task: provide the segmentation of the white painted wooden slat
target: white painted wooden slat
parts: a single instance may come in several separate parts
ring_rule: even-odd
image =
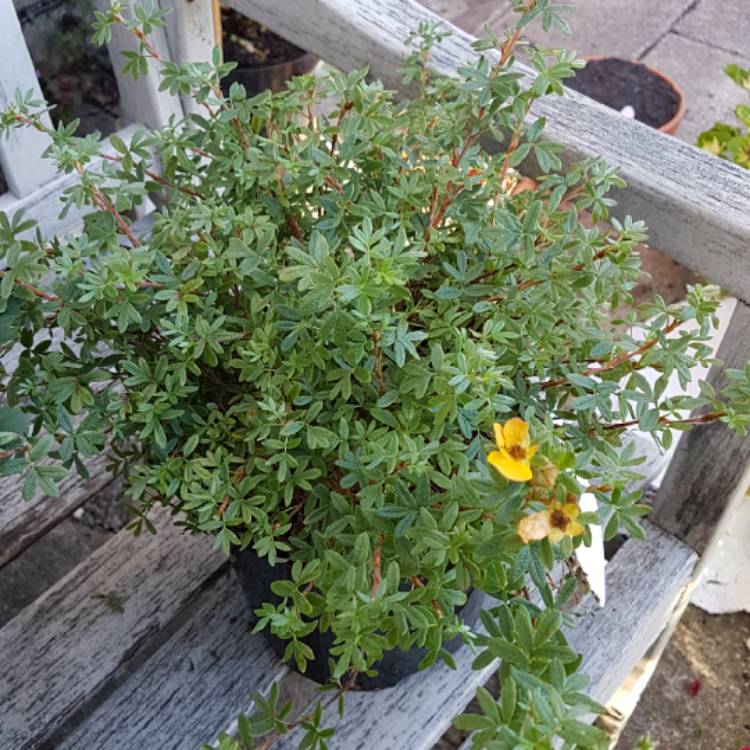
[[[599,155],[620,168],[630,187],[617,193],[617,216],[629,214],[648,223],[652,244],[682,263],[727,288],[740,299],[750,300],[750,173],[742,169],[621,115],[571,90],[563,97],[550,97],[535,104],[531,115],[547,117],[546,136],[565,145],[565,163]],[[302,0],[272,3],[267,0],[229,0],[229,5],[332,64],[346,70],[365,65],[390,88],[405,91],[398,70],[409,52],[403,40],[423,20],[439,18],[413,0]],[[435,70],[450,74],[476,57],[469,45],[473,38],[453,26],[453,35],[434,49],[430,59]],[[527,82],[533,74],[528,68],[518,63],[517,68]]]
[[[174,61],[193,62],[211,60],[216,40],[217,31],[214,27],[214,0],[170,0],[169,5],[173,10],[166,18],[170,52]],[[183,109],[187,113],[200,112],[201,108],[190,95],[181,97]]]
[[[43,535],[78,507],[112,483],[112,478],[105,468],[108,461],[105,453],[84,461],[91,476],[88,480],[82,479],[74,469],[60,482],[60,498],[37,498],[28,502],[23,500],[20,493],[22,481],[21,475],[15,475],[3,479],[0,483],[0,568],[19,554],[34,541]],[[118,492],[114,486],[107,491]]]
[[[65,218],[59,218],[63,207],[61,200],[64,191],[76,183],[79,179],[76,172],[56,177],[47,182],[33,192],[21,198],[8,194],[0,195],[0,212],[5,212],[11,215],[22,208],[29,217],[36,220],[43,235],[47,237],[57,234],[73,233],[80,228],[83,217],[92,211],[92,207],[85,207],[81,209],[71,208]],[[117,134],[127,144],[134,133],[140,126],[134,124],[121,129]],[[94,160],[91,165],[92,170],[99,170],[101,161]],[[105,148],[105,153],[113,153],[113,149]]]
[[[184,537],[164,509],[152,514],[158,533],[134,538],[129,531],[122,531],[100,548],[0,630],[0,652],[2,659],[0,678],[0,747],[21,750],[37,747],[44,742],[84,705],[93,700],[106,683],[157,636],[191,600],[200,587],[225,564],[225,558],[212,548],[212,540],[207,536]],[[101,597],[108,594],[119,597],[123,612],[113,611]]]
[[[138,122],[153,128],[160,127],[168,123],[171,115],[181,119],[183,111],[179,96],[169,94],[169,92],[159,90],[161,79],[159,73],[160,65],[158,61],[148,60],[148,74],[135,80],[121,72],[125,61],[121,52],[138,49],[138,42],[131,33],[119,25],[113,28],[113,35],[108,47],[118,86],[123,114],[126,123]],[[149,36],[149,41],[163,58],[168,60],[173,59],[166,29],[155,29]],[[125,15],[132,15],[132,7],[137,4],[135,0],[124,0]],[[109,0],[97,0],[97,6],[101,9],[107,9],[110,5]]]
[[[55,168],[52,162],[41,157],[50,142],[48,136],[33,129],[24,128],[14,130],[8,139],[0,139],[0,165],[10,190],[18,199],[27,195],[55,176]],[[17,90],[24,92],[33,90],[35,99],[43,100],[33,62],[28,51],[12,0],[0,0],[0,54],[2,58],[0,65],[0,111],[5,109],[13,100]],[[49,115],[42,117],[46,125],[51,125]]]
[[[567,634],[573,647],[584,655],[582,671],[591,678],[590,694],[596,699],[605,700],[657,637],[684,589],[689,583],[698,558],[690,548],[646,521],[647,537],[645,541],[627,540],[607,566],[607,606],[601,610],[588,596],[581,605],[579,624]],[[497,665],[478,671],[471,670],[472,654],[465,647],[455,655],[457,671],[441,665],[411,677],[393,688],[371,693],[354,693],[347,696],[345,720],[339,721],[333,708],[324,721],[324,726],[337,726],[337,734],[329,743],[330,750],[427,750],[435,744],[457,714],[461,713],[474,696],[477,687],[486,681]],[[273,750],[294,750],[298,736],[292,736],[273,745]]]
[[[186,616],[187,622],[83,720],[75,723],[73,730],[55,743],[56,750],[78,750],[82,748],[105,748],[109,750],[132,750],[136,748],[158,748],[162,750],[194,750],[213,739],[238,713],[246,708],[251,692],[266,690],[274,680],[281,680],[288,670],[273,653],[262,636],[250,636],[248,623],[250,612],[235,574],[229,570],[203,592]]]

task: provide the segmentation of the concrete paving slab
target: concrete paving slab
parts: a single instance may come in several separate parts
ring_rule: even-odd
[[[677,23],[673,30],[682,35],[709,45],[750,58],[750,5],[747,0],[700,0],[687,11]]]
[[[532,25],[527,35],[532,41],[551,47],[562,47],[575,50],[579,55],[605,55],[637,59],[660,39],[687,10],[695,0],[607,0],[576,0],[573,9],[565,15],[572,30],[572,37],[556,32],[544,33],[538,24]]]
[[[700,132],[710,127],[717,120],[732,121],[735,106],[744,101],[742,91],[722,72],[725,65],[732,63],[750,66],[750,50],[747,58],[709,46],[674,33],[668,33],[642,60],[657,68],[673,78],[684,90],[687,101],[687,113],[676,135],[683,140],[693,143]]]
[[[511,14],[510,6],[497,0],[420,0],[421,4],[465,31],[481,37],[485,24],[494,28],[494,24],[497,19]]]

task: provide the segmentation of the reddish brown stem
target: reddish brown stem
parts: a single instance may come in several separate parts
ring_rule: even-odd
[[[375,376],[380,393],[383,394],[385,390],[383,375],[382,358],[382,351],[379,346],[380,335],[377,331],[373,333],[375,360]]]
[[[725,411],[713,411],[706,414],[699,416],[680,419],[670,419],[664,416],[660,417],[658,421],[660,424],[673,425],[695,425],[709,423],[717,420],[727,415]],[[608,430],[621,429],[637,425],[640,420],[635,419],[626,421],[604,425],[603,428]]]
[[[631,352],[622,352],[609,360],[596,367],[590,367],[583,371],[583,376],[597,375],[611,370],[638,356],[643,355],[657,344],[659,340],[659,336],[653,336]],[[547,389],[560,386],[569,382],[567,377],[568,376],[546,381],[541,384],[542,389]],[[672,332],[679,326],[681,321],[676,319],[662,329],[662,335],[666,335]]]
[[[17,278],[13,280],[15,284],[29,291],[37,297],[52,302],[59,302],[60,298],[55,295],[49,294],[38,288]],[[4,277],[6,272],[0,270],[0,278]]]
[[[372,599],[374,598],[382,581],[382,573],[381,569],[382,557],[382,549],[384,541],[384,536],[382,533],[379,537],[373,552],[372,561],[372,581],[370,594]]]
[[[156,172],[148,169],[144,169],[144,173],[152,180],[166,187],[177,190],[184,193],[195,197],[202,198],[203,196],[189,187],[176,185],[167,180]],[[117,156],[105,154],[100,154],[101,158],[113,162],[122,163],[123,158]]]
[[[339,139],[339,131],[344,118],[353,106],[354,102],[348,99],[342,106],[337,117],[336,130],[331,139],[330,154],[333,155]]]
[[[303,235],[296,219],[291,213],[287,217],[287,225],[291,233],[294,238],[301,242],[303,239]]]

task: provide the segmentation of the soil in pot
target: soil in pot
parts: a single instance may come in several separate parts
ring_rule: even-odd
[[[232,554],[232,562],[251,608],[253,621],[258,621],[253,611],[266,602],[277,604],[282,600],[271,591],[271,585],[275,580],[290,579],[291,565],[282,563],[272,567],[265,558],[261,558],[251,549]],[[427,652],[426,648],[414,647],[407,652],[397,649],[385,653],[382,659],[372,667],[379,673],[373,677],[359,674],[356,685],[359,689],[370,690],[391,687],[406,677],[419,671],[419,665]],[[303,675],[320,683],[325,683],[330,676],[328,653],[333,644],[333,637],[330,631],[323,633],[314,631],[302,639],[313,651],[315,659],[309,663]],[[466,603],[458,612],[462,620],[471,627],[478,622],[484,594],[477,590],[472,590]],[[282,656],[289,641],[275,637],[266,629],[262,633],[278,656]],[[447,651],[454,653],[464,644],[459,636],[442,645]],[[293,661],[290,668],[295,668]]]
[[[121,113],[119,92],[114,71],[106,48],[96,46],[91,40],[91,25],[94,20],[92,4],[87,0],[73,0],[60,4],[37,0],[24,5],[24,12],[19,14],[30,50],[37,65],[36,71],[42,91],[48,104],[53,106],[50,113],[53,124],[68,123],[73,119],[81,120],[76,135],[83,136],[98,131],[106,135],[118,129]]]
[[[586,67],[576,73],[575,77],[565,82],[567,86],[607,106],[620,111],[629,104],[634,110],[636,119],[655,128],[661,128],[672,120],[680,110],[682,99],[680,93],[666,78],[644,64],[617,58],[597,58],[587,61]]]
[[[278,91],[283,89],[285,81],[294,76],[311,71],[317,62],[316,57],[274,33],[262,25],[228,8],[221,8],[223,58],[228,62],[236,62],[239,66],[221,83],[226,92],[233,82],[238,82],[245,86],[248,96],[252,96],[264,90]]]

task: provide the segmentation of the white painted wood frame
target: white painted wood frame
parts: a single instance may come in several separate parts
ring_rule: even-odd
[[[41,156],[50,143],[49,136],[30,128],[14,129],[9,138],[0,138],[0,164],[11,194],[17,198],[23,198],[54,177],[56,170],[54,163]],[[26,45],[21,28],[12,0],[0,0],[0,54],[2,58],[0,65],[0,111],[14,101],[17,89],[22,92],[33,91],[34,99],[44,101],[36,74],[35,67]],[[47,126],[51,124],[49,116],[45,114],[42,119]]]

